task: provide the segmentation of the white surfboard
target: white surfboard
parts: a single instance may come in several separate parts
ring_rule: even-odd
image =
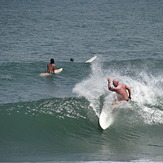
[[[91,58],[84,63],[90,63],[94,61],[97,57],[98,56],[95,56]]]
[[[102,111],[99,118],[99,123],[100,127],[104,130],[108,128],[113,124],[115,116],[115,114],[114,114],[110,111],[102,110]]]
[[[59,68],[61,69],[57,69],[56,68],[55,73],[41,73],[40,76],[43,77],[49,76],[54,74],[58,74],[63,71],[63,68]]]

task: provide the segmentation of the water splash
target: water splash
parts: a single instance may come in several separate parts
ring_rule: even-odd
[[[101,70],[100,66],[97,62],[93,64],[92,63],[91,69],[92,67],[92,73],[87,77],[89,78],[85,79],[79,83],[74,87],[73,92],[80,96],[82,96],[86,98],[90,103],[90,107],[92,107],[96,115],[99,116],[100,112],[100,107],[99,109],[100,103],[100,96],[102,96],[106,91],[106,85],[104,75],[102,71]],[[98,70],[97,68],[98,66]]]
[[[96,60],[98,61],[94,63],[91,66],[92,73],[88,77],[79,83],[74,87],[73,92],[80,96],[84,97],[90,102],[90,106],[99,118],[101,111],[107,107],[111,107],[111,104],[114,99],[113,92],[108,91],[107,86],[107,77],[109,76],[112,78],[110,79],[119,78],[121,82],[127,84],[131,88],[132,94],[132,103],[128,104],[126,109],[133,110],[137,116],[129,117],[131,119],[133,117],[133,122],[137,121],[134,119],[140,116],[143,123],[148,124],[154,124],[158,123],[163,124],[163,103],[161,102],[163,98],[163,94],[161,90],[163,85],[162,84],[162,76],[155,76],[149,71],[143,69],[143,63],[140,72],[140,66],[136,70],[136,65],[133,69],[129,64],[127,69],[126,66],[124,68],[120,66],[122,68],[116,68],[116,71],[113,71],[115,65],[108,64],[105,68],[103,64],[100,60]]]

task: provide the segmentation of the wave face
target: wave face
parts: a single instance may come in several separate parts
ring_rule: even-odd
[[[29,141],[35,138],[39,140],[39,137],[51,137],[60,138],[64,135],[69,133],[73,130],[79,126],[83,126],[81,125],[89,122],[86,118],[87,115],[85,110],[88,102],[82,98],[55,98],[50,100],[43,100],[31,102],[27,102],[6,104],[2,106],[0,110],[1,114],[1,125],[3,124],[5,125],[5,129],[3,133],[3,139],[11,139],[12,141],[16,141],[21,139],[28,140],[29,138]],[[47,141],[51,141],[48,138]]]
[[[144,158],[145,156],[139,152],[148,150],[148,154],[152,154],[157,148],[157,154],[161,156],[162,146],[160,142],[162,133],[163,115],[163,105],[162,101],[163,97],[162,88],[162,75],[160,67],[162,66],[162,61],[154,60],[143,61],[143,60],[130,61],[104,62],[100,59],[96,59],[98,60],[90,66],[90,74],[75,85],[72,91],[74,97],[59,97],[25,102],[5,103],[0,105],[0,128],[1,132],[0,137],[2,160],[6,160],[6,156],[8,161],[15,160],[27,160],[24,158],[28,157],[28,160],[47,160],[48,157],[51,160],[65,160],[70,153],[73,153],[73,159],[71,158],[67,159],[74,160],[79,159],[79,153],[93,153],[86,157],[91,161],[93,157],[96,160],[117,160],[116,155],[111,155],[112,152],[117,153],[115,152],[125,153],[126,160],[138,159],[136,155],[139,155],[139,158]],[[107,83],[106,79],[108,75],[112,78],[119,78],[121,82],[125,83],[132,89],[132,99],[130,102],[115,106],[111,106],[114,99],[114,93],[107,90]],[[112,125],[104,131],[99,127],[98,120],[100,114],[103,109],[108,109],[109,111],[115,109],[117,110],[115,115],[111,117],[113,121]],[[117,158],[122,161],[123,154]],[[151,68],[149,69],[142,68],[147,66]],[[156,157],[156,160],[160,160],[160,157]],[[12,154],[8,158],[8,153]],[[131,154],[129,151],[135,151]]]

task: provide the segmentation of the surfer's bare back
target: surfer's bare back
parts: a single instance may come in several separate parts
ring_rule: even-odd
[[[127,85],[119,83],[119,80],[118,79],[114,79],[113,82],[114,87],[111,87],[110,81],[111,81],[109,77],[107,78],[108,84],[108,88],[111,92],[112,91],[116,92],[117,98],[117,100],[112,104],[117,104],[123,101],[129,101],[127,100],[131,99],[131,90]]]
[[[47,73],[55,73],[55,71],[56,65],[54,64],[55,62],[53,58],[51,58],[50,61],[51,62],[47,64]]]

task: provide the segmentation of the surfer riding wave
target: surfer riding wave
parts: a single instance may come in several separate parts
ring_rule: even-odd
[[[108,83],[108,88],[111,92],[112,91],[116,92],[116,95],[117,99],[112,103],[113,105],[121,103],[123,101],[129,101],[127,100],[131,99],[131,89],[126,85],[121,83],[120,84],[118,79],[114,79],[113,82],[114,87],[115,88],[111,87],[110,81],[112,80],[108,77],[107,79]]]

